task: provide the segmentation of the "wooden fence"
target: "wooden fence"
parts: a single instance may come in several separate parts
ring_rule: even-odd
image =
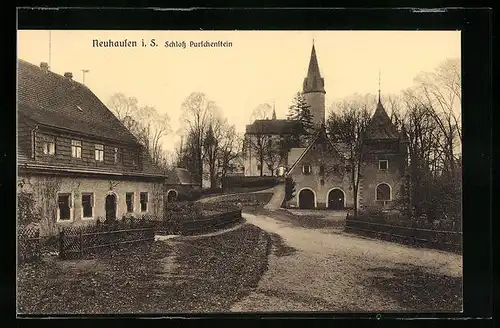
[[[59,256],[64,259],[69,258],[77,258],[82,257],[87,253],[98,249],[125,244],[150,241],[154,241],[155,232],[153,227],[145,225],[140,225],[136,227],[127,227],[123,225],[105,226],[107,225],[94,225],[90,226],[86,226],[66,227],[62,229],[59,235]]]
[[[193,221],[186,221],[181,223],[181,233],[186,234],[193,234],[201,232],[207,232],[233,224],[240,220],[242,217],[241,210],[236,210],[223,213],[219,213],[204,217],[201,219]]]
[[[381,239],[413,245],[439,249],[461,253],[462,249],[462,232],[415,228],[378,223],[367,222],[348,218],[346,221],[345,231],[364,235]]]
[[[40,229],[37,227],[18,227],[18,241],[17,246],[18,262],[20,263],[31,262],[39,260],[41,255],[41,246]]]
[[[177,220],[175,223],[171,221],[156,221],[153,225],[156,233],[161,234],[177,234],[188,235],[205,232],[209,232],[218,229],[234,224],[242,218],[241,210],[233,210],[227,212],[210,215],[194,220],[191,218],[186,218],[181,220]]]

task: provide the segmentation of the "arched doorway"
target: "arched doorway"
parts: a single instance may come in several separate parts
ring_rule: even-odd
[[[330,190],[327,197],[328,201],[328,209],[337,210],[343,210],[345,206],[345,197],[344,192],[340,189],[336,188],[331,190]]]
[[[175,190],[168,190],[167,195],[167,202],[173,202],[177,200],[177,191]]]
[[[311,209],[315,208],[315,195],[313,191],[309,189],[302,189],[299,193],[298,198],[299,196],[299,208],[302,209]]]
[[[106,196],[105,203],[105,208],[106,216],[106,220],[116,220],[116,195],[114,194],[109,194]]]

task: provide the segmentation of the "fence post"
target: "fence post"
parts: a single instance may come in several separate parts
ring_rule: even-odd
[[[65,258],[64,249],[64,228],[62,228],[59,234],[59,257],[63,259]]]
[[[84,257],[83,256],[83,233],[81,227],[79,230],[79,236],[80,252],[80,258]]]
[[[40,261],[41,257],[41,241],[40,232],[40,228],[38,228],[36,232],[36,242],[37,240],[36,247],[36,255],[37,261]]]

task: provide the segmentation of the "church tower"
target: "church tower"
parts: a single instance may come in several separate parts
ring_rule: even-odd
[[[303,85],[303,93],[306,100],[310,107],[311,114],[313,115],[313,122],[316,127],[320,127],[325,121],[325,96],[326,92],[324,88],[324,79],[321,77],[315,49],[313,42],[307,76],[304,80]]]

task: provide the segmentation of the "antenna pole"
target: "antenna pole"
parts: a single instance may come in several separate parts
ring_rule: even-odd
[[[49,60],[48,58],[49,64],[48,62],[49,68],[50,70],[51,68],[51,30],[49,30],[49,52],[48,56],[49,54]]]
[[[378,100],[380,104],[381,101],[381,73],[379,68],[379,83],[378,96]]]

